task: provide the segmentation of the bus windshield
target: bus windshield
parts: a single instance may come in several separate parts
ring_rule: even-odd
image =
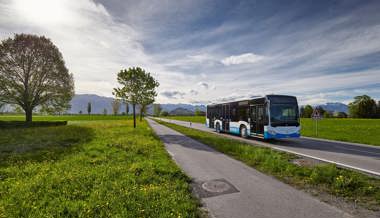
[[[270,111],[270,116],[271,122],[275,125],[298,125],[298,106],[293,104],[271,104]]]

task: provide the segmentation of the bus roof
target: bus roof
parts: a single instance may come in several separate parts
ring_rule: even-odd
[[[297,100],[295,96],[285,95],[279,95],[269,94],[271,95],[260,96],[256,96],[252,98],[235,101],[228,102],[214,103],[207,105],[207,107],[210,106],[214,106],[226,104],[238,103],[248,101],[248,102],[254,100],[264,99],[268,99],[272,101],[281,102],[281,99],[286,99],[287,103],[289,100],[297,102]]]

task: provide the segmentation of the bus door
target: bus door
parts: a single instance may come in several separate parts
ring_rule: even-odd
[[[266,118],[265,107],[264,105],[258,105],[257,108],[256,112],[257,114],[256,131],[257,134],[264,134],[264,126],[266,122]]]
[[[228,130],[229,132],[229,128],[230,114],[230,105],[228,104],[226,104],[222,106],[223,114],[222,112],[223,116],[223,130],[227,132]]]
[[[251,133],[256,133],[257,131],[257,106],[251,106],[250,109],[250,123]]]

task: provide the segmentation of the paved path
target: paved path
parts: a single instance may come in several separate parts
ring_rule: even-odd
[[[203,144],[181,134],[150,119],[147,119],[152,128],[165,144],[166,148],[180,167],[184,170],[186,174],[192,178],[200,184],[209,181],[217,179],[226,181],[236,188],[238,192],[223,194],[211,197],[203,197],[203,201],[213,217],[238,218],[306,218],[321,218],[352,217],[338,209],[320,201],[301,191],[295,189],[269,176],[263,174],[250,167],[223,154],[218,152]]]
[[[244,139],[240,137],[228,134],[220,134],[226,137],[237,139],[255,145],[260,145],[270,147],[275,149],[293,153],[329,162],[334,163],[340,166],[358,170],[364,172],[374,175],[380,176],[380,147],[350,143],[329,141],[327,140],[318,140],[310,138],[287,139],[272,141],[270,143],[254,139]],[[191,127],[189,122],[175,120],[163,119],[161,120],[184,126],[215,133],[214,129],[207,128],[204,124],[196,123],[192,123]]]

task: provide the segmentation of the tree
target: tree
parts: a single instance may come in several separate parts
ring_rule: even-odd
[[[370,96],[366,95],[361,95],[363,96],[357,96],[355,97],[353,102],[349,103],[349,113],[351,117],[356,118],[375,118],[376,116],[376,103]]]
[[[299,111],[300,117],[304,117],[305,109],[304,105],[303,107],[302,105],[299,109]]]
[[[87,111],[89,116],[90,115],[92,110],[92,106],[91,102],[88,102],[87,107]]]
[[[52,43],[50,39],[40,36],[24,34],[17,34],[12,38],[4,39],[0,44],[0,101],[12,105],[18,105],[24,110],[27,124],[32,122],[32,113],[34,108],[40,106],[46,110],[64,111],[69,108],[69,103],[74,94],[74,83],[73,76],[66,67],[62,55],[56,46]]]
[[[126,108],[125,109],[125,113],[124,114],[128,115],[129,113],[129,106],[128,101],[127,103],[124,99],[123,102],[124,103]]]
[[[160,116],[162,109],[161,105],[159,104],[154,104],[153,107],[153,115],[157,117]]]
[[[307,105],[304,107],[304,111],[302,115],[303,118],[310,118],[313,112],[313,107],[311,105]]]
[[[103,115],[107,115],[108,112],[106,108],[104,108],[103,113]]]
[[[168,116],[170,114],[166,111],[162,111],[161,114],[161,116]]]
[[[122,99],[127,102],[130,102],[132,105],[134,124],[134,129],[136,126],[136,106],[138,103],[142,107],[146,106],[154,102],[155,97],[157,96],[156,89],[160,84],[148,73],[140,67],[134,67],[127,70],[125,69],[119,72],[117,77],[118,83],[123,86],[119,88],[114,88],[113,94],[117,97]],[[141,111],[145,110],[143,108]]]
[[[198,106],[197,108],[196,106],[194,114],[196,116],[205,116],[205,112],[200,110]]]
[[[2,109],[5,105],[5,103],[1,102],[0,103],[0,112],[2,112]]]
[[[119,112],[121,105],[121,101],[118,99],[114,99],[112,102],[112,110],[114,115],[117,115]]]
[[[79,112],[80,115],[83,113],[81,109]]]
[[[333,114],[332,113],[328,111],[324,111],[323,116],[325,118],[329,118],[333,117]]]
[[[378,101],[376,111],[377,118],[380,118],[380,101]]]
[[[344,112],[334,112],[333,116],[337,118],[347,118],[347,114]]]
[[[142,94],[139,102],[140,106],[140,121],[142,121],[142,118],[145,114],[147,110],[147,106],[155,102],[155,98],[157,95],[156,89],[159,85],[158,81],[155,80],[150,74],[151,73],[146,73],[142,76],[144,76],[144,81],[145,83],[142,90]]]

